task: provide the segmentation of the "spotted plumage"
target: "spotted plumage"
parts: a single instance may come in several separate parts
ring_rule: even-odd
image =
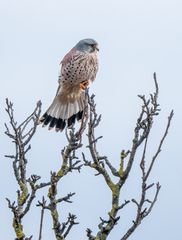
[[[83,111],[87,103],[86,104],[85,90],[88,85],[95,80],[98,69],[97,53],[98,49],[98,45],[96,41],[92,39],[83,39],[76,44],[64,57],[60,64],[61,66],[58,81],[59,84],[56,95],[52,103],[40,120],[43,126],[49,126],[49,130],[55,128],[56,131],[62,131],[66,125],[69,127],[73,125],[76,120],[81,120],[83,116]]]

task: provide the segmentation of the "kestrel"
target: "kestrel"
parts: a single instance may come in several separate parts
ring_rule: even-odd
[[[97,58],[98,44],[95,40],[91,39],[83,39],[76,44],[64,57],[60,64],[60,72],[58,80],[59,85],[57,91],[56,95],[52,103],[40,120],[43,126],[49,126],[49,130],[55,128],[56,131],[62,131],[65,127],[65,126],[69,127],[73,125],[77,119],[78,121],[82,119],[84,110],[87,103],[86,98],[85,91],[88,85],[95,80],[98,69],[98,62]]]

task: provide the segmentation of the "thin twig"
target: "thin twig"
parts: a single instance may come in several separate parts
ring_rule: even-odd
[[[38,240],[41,240],[42,238],[43,223],[44,214],[46,202],[43,196],[42,198],[42,204],[41,215],[40,224],[39,231],[39,235]]]

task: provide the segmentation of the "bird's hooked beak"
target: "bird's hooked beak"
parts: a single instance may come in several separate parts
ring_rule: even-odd
[[[95,50],[99,51],[99,47],[98,44],[95,44]]]

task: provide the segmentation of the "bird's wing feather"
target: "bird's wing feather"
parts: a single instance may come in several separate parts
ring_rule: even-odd
[[[80,63],[85,60],[85,54],[81,54],[73,48],[70,52],[68,52],[60,63],[60,69],[59,73],[58,80],[59,85],[57,90],[56,95],[60,94],[63,90],[64,89],[66,89],[70,87],[70,78],[72,78],[71,83],[73,79],[74,85],[78,82],[78,78],[74,73],[75,69],[77,72],[76,67],[77,69]],[[78,77],[81,79],[81,76]]]

